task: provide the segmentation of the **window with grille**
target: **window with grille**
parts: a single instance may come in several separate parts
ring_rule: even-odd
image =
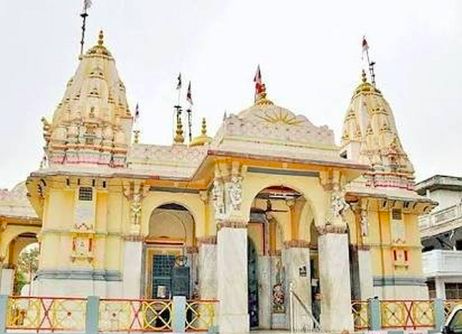
[[[461,299],[462,297],[462,283],[445,283],[446,299]]]
[[[80,187],[79,190],[79,200],[82,201],[92,201],[93,189],[90,187]]]
[[[165,255],[157,254],[153,256],[153,281],[152,298],[169,298],[171,294],[171,290],[172,268],[174,267],[176,256],[174,255]]]

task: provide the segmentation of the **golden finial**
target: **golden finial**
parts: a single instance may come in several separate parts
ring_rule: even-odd
[[[177,119],[176,134],[174,140],[175,143],[178,144],[182,144],[184,143],[183,128],[181,118],[181,116],[178,116]]]
[[[99,46],[103,46],[104,42],[104,35],[103,30],[100,30],[98,38],[98,44]]]
[[[272,101],[267,98],[266,87],[266,85],[265,84],[261,84],[261,86],[257,91],[255,102],[256,105],[272,105],[273,103]]]
[[[361,78],[362,78],[362,82],[365,83],[367,82],[367,78],[366,73],[364,69],[362,69],[362,73]]]
[[[134,144],[138,144],[139,142],[140,130],[136,130],[132,131],[134,132]]]
[[[206,119],[205,116],[202,120],[202,124],[201,133],[204,137],[205,136],[207,135],[207,128]]]
[[[207,127],[206,120],[205,116],[202,120],[201,135],[200,135],[196,137],[191,141],[189,145],[190,147],[199,146],[205,145],[210,143],[212,139],[211,138],[207,136]]]

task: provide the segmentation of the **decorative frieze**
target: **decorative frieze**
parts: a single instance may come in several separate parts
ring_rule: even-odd
[[[199,245],[206,244],[212,244],[212,245],[217,243],[217,239],[216,236],[205,236],[201,237],[196,238],[198,246]]]
[[[316,228],[317,230],[319,235],[332,234],[342,234],[347,233],[347,227],[346,225],[342,225],[324,224],[326,225],[318,226]]]
[[[308,241],[302,240],[291,240],[287,241],[285,241],[284,240],[283,245],[285,249],[292,248],[310,248],[310,244]]]
[[[218,230],[225,227],[228,228],[237,228],[246,229],[248,225],[248,223],[247,221],[243,221],[235,220],[237,221],[230,220],[226,220],[224,221],[220,221],[217,225]]]
[[[125,235],[121,238],[125,241],[136,242],[143,242],[147,239],[144,236],[140,235],[134,235],[130,234],[129,235]]]

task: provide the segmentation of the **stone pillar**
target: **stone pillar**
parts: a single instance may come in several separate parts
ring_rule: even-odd
[[[370,298],[374,297],[373,280],[372,267],[371,260],[371,256],[369,247],[364,246],[357,249],[357,254],[358,258],[359,276],[360,300],[366,300]]]
[[[308,243],[300,240],[293,240],[286,243],[282,253],[282,258],[286,272],[286,296],[289,297],[289,284],[292,283],[293,292],[300,298],[302,303],[311,311],[311,301],[310,256],[310,251]],[[293,312],[294,320],[294,329],[297,331],[305,331],[313,328],[313,322],[309,314],[304,309],[300,302],[294,297],[294,308]]]
[[[259,325],[259,329],[271,329],[272,300],[271,269],[271,256],[259,256],[257,261],[258,279],[259,290],[258,291]]]
[[[320,284],[322,298],[321,303],[321,326],[324,331],[335,331],[340,332],[344,330],[353,331],[353,321],[351,309],[351,296],[350,275],[349,260],[348,237],[345,232],[346,228],[343,226],[328,225],[319,229],[320,235],[318,240],[319,260]]]
[[[15,271],[14,269],[6,268],[0,268],[1,272],[0,280],[0,295],[10,295],[13,293],[14,281],[14,275]]]
[[[201,299],[217,299],[217,252],[216,237],[212,236],[213,237],[204,237],[199,239],[198,266],[198,284],[199,294]]]
[[[124,253],[123,276],[123,289],[122,296],[125,298],[140,298],[141,294],[142,268],[144,268],[142,261],[142,257],[143,243],[142,238],[138,237],[129,237],[125,239],[124,246]]]
[[[226,221],[219,224],[219,230],[217,234],[217,267],[218,289],[219,311],[219,329],[220,333],[244,333],[249,331],[248,298],[248,292],[247,287],[248,283],[247,226],[247,222]]]
[[[441,278],[435,277],[435,282],[436,298],[438,298],[444,300],[446,299],[445,283],[443,279]]]

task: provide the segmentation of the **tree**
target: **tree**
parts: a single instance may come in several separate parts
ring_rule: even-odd
[[[38,264],[39,250],[38,244],[32,244],[24,249],[19,255],[18,264],[18,271],[17,291],[19,294],[23,286],[28,283],[31,284],[33,276],[37,272],[38,268]],[[29,287],[29,295],[30,293],[30,285]],[[28,279],[24,278],[28,277]]]

